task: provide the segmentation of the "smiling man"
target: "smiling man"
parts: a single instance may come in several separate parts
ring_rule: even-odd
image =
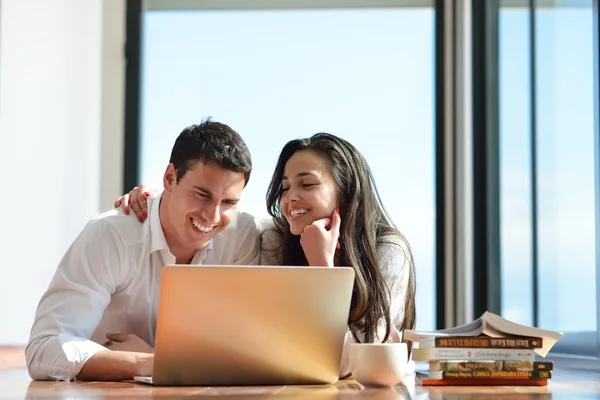
[[[26,351],[27,364],[30,376],[37,380],[57,379],[62,380],[117,380],[130,379],[136,375],[150,375],[152,371],[154,338],[162,267],[171,264],[258,264],[260,256],[260,235],[252,215],[237,211],[237,206],[252,169],[250,152],[241,137],[227,125],[208,120],[186,128],[177,138],[163,178],[164,190],[161,195],[148,200],[148,223],[140,224],[134,215],[124,214],[119,208],[100,214],[88,223],[70,247],[58,266],[54,278],[39,304]]]

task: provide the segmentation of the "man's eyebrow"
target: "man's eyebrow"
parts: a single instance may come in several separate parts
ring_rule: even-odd
[[[198,186],[192,186],[192,188],[196,190],[204,193],[210,197],[214,196],[213,195],[213,193],[208,189]],[[224,199],[224,201],[235,202],[239,202],[240,200],[240,198],[232,197],[234,198],[230,198]]]
[[[199,186],[192,186],[192,188],[196,190],[204,193],[210,196],[214,195],[213,194],[210,190]]]
[[[314,176],[316,177],[317,175],[311,172],[301,172],[295,175],[298,177],[309,176]],[[283,176],[282,179],[283,180],[288,180],[289,178],[287,176]]]

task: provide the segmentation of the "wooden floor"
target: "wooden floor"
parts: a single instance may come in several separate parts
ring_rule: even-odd
[[[334,385],[312,386],[231,387],[156,387],[130,382],[32,382],[25,368],[23,348],[0,348],[0,399],[123,399],[127,398],[144,399],[157,398],[161,399],[199,397],[224,398],[230,400],[243,399],[284,399],[288,400],[301,399],[370,399],[387,400],[414,399],[487,400],[582,399],[600,399],[600,372],[556,368],[552,378],[547,387],[424,387],[411,385],[388,388],[373,388],[365,387],[351,380],[341,381]]]

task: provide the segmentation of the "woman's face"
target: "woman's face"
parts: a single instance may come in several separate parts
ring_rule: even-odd
[[[285,165],[283,178],[281,183],[283,190],[280,203],[282,213],[290,225],[291,234],[297,235],[301,234],[304,228],[320,218],[331,218],[333,212],[339,205],[338,191],[331,171],[325,158],[315,152],[307,150],[295,152]]]

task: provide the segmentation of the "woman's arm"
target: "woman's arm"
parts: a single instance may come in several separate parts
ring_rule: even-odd
[[[414,309],[414,302],[415,286],[412,254],[407,243],[399,237],[390,237],[388,242],[379,244],[377,250],[380,266],[381,275],[389,291],[389,297],[390,317],[392,326],[402,330],[402,325],[405,318],[405,311],[407,302],[411,302],[411,308]],[[378,331],[381,340],[385,332],[385,327],[380,327]]]
[[[410,285],[414,285],[414,281],[410,278],[413,274],[413,263],[411,253],[408,245],[399,238],[391,237],[388,243],[383,243],[378,246],[377,250],[380,266],[381,274],[389,290],[389,301],[391,325],[387,343],[399,343],[403,340],[401,331],[406,301],[412,301],[414,304],[414,286],[411,291]],[[349,354],[350,345],[357,342],[349,329],[346,334],[345,338],[340,371],[340,378],[346,377],[350,373]],[[378,325],[376,338],[375,342],[382,342],[385,336],[386,330],[385,320],[381,320]],[[360,342],[364,342],[364,335],[358,333],[358,338]],[[413,294],[407,297],[408,292]]]

